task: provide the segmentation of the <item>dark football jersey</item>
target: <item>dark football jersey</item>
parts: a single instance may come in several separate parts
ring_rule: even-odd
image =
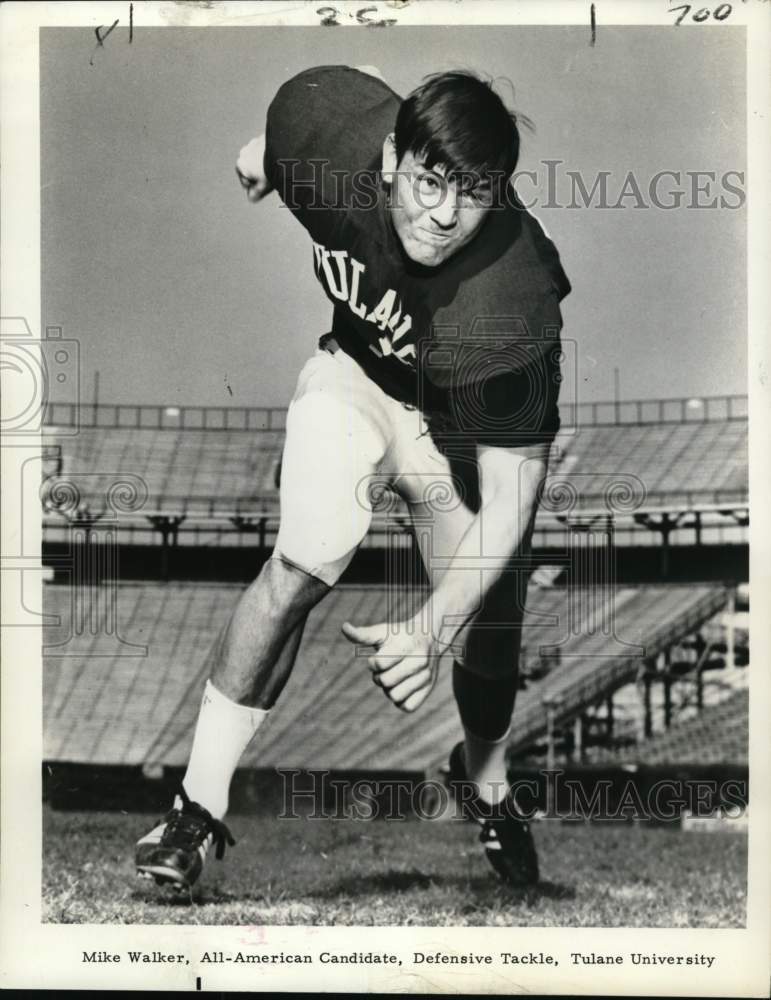
[[[379,175],[383,142],[393,129],[401,98],[379,79],[341,65],[309,69],[281,86],[267,115],[265,168],[272,185],[312,237],[314,270],[334,308],[332,332],[340,347],[360,363],[370,378],[395,398],[441,416],[447,426],[476,441],[493,444],[531,444],[551,437],[559,427],[560,300],[571,290],[555,248],[538,223],[510,194],[507,204],[491,209],[477,235],[436,269],[416,265],[406,256],[391,222],[386,190]]]

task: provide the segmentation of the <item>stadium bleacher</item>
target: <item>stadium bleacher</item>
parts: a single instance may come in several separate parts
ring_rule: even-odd
[[[572,475],[582,474],[582,502],[587,506],[597,506],[597,498],[602,497],[607,482],[620,474],[631,474],[644,483],[648,505],[747,502],[748,488],[747,460],[748,426],[746,419],[720,422],[624,425],[583,427],[575,437],[561,435],[556,439],[564,451],[564,458],[552,471],[557,477],[567,465]]]
[[[205,675],[207,653],[239,597],[241,583],[159,581],[157,566],[145,580],[67,585],[68,550],[51,557],[58,576],[44,587],[44,614],[59,616],[59,625],[46,625],[44,672],[45,758],[51,762],[182,766],[187,758]],[[112,486],[132,477],[146,486],[147,496],[118,506],[113,524],[143,523],[154,544],[177,544],[177,523],[215,525],[206,542],[191,527],[187,544],[217,547],[254,529],[264,553],[278,521],[277,471],[284,439],[285,410],[159,407],[51,407],[43,433],[49,460],[44,466],[44,527],[68,531],[68,520],[97,520]],[[547,731],[561,733],[570,754],[570,725],[582,715],[589,723],[586,761],[682,760],[718,722],[729,728],[736,762],[746,761],[746,705],[733,693],[717,705],[701,699],[702,713],[625,750],[623,741],[637,724],[623,712],[640,710],[633,697],[624,702],[624,685],[632,692],[642,665],[703,628],[722,628],[715,617],[731,596],[730,586],[714,583],[660,584],[585,587],[556,565],[542,565],[534,576],[524,626],[520,691],[511,737],[513,759],[538,761]],[[562,481],[575,487],[576,514],[607,512],[608,491],[626,479],[616,511],[626,513],[633,544],[668,542],[669,525],[690,513],[699,545],[702,512],[737,525],[746,524],[748,497],[748,423],[745,397],[717,397],[703,400],[659,400],[567,407],[554,450],[549,482],[558,498]],[[377,581],[337,588],[310,616],[290,685],[242,766],[432,770],[442,765],[449,748],[461,735],[446,665],[427,709],[409,717],[392,708],[371,683],[369,672],[339,631],[344,619],[363,623],[403,617],[388,601],[410,608],[427,596],[419,590],[391,592]],[[616,696],[618,747],[602,744],[603,713],[608,696]],[[55,485],[72,480],[78,489],[78,511],[57,507]],[[562,529],[564,517],[545,500],[540,516]],[[135,544],[132,526],[123,539],[124,552]],[[698,758],[718,761],[703,745]],[[406,520],[399,505],[388,513]],[[586,544],[606,544],[599,533]]]
[[[244,418],[236,428],[229,426],[226,409],[216,411],[220,418],[215,428],[171,426],[159,416],[157,427],[141,427],[145,409],[163,414],[162,408],[128,408],[128,418],[123,418],[121,407],[105,407],[98,426],[81,426],[77,434],[59,433],[51,422],[44,430],[44,443],[60,452],[60,478],[75,477],[85,505],[98,509],[111,482],[120,475],[138,476],[146,483],[148,496],[139,514],[162,512],[208,517],[275,510],[278,494],[275,475],[283,444],[283,430]],[[730,406],[716,417],[705,405],[702,419],[686,419],[686,406],[666,413],[663,421],[638,409],[639,419],[616,423],[593,423],[591,414],[576,425],[564,427],[556,439],[551,478],[556,482],[567,476],[579,489],[578,508],[604,510],[607,487],[621,476],[629,475],[644,485],[644,506],[656,508],[667,506],[694,508],[704,505],[746,505],[748,498],[748,421],[743,409],[734,417]],[[137,426],[124,425],[129,417]]]
[[[511,740],[512,753],[522,750],[546,729],[548,701],[554,705],[554,722],[569,719],[634,678],[639,670],[641,657],[631,657],[619,644],[617,636],[630,643],[638,643],[644,647],[644,657],[648,659],[667,649],[676,638],[697,629],[725,606],[729,596],[724,588],[703,586],[672,587],[663,585],[638,588],[619,588],[616,599],[614,628],[609,636],[600,630],[586,637],[575,651],[565,651],[560,669],[548,675],[544,682],[525,691],[519,699]]]
[[[45,586],[45,614],[58,616],[59,624],[46,627],[44,686],[45,756],[48,760],[110,764],[179,764],[186,761],[205,675],[207,653],[242,588],[228,585],[148,582],[121,585],[112,596],[107,585],[91,585],[77,591],[57,583]],[[461,737],[447,665],[425,710],[408,716],[391,707],[372,684],[366,664],[339,632],[344,619],[365,623],[400,616],[426,597],[415,591],[393,594],[381,586],[339,587],[311,615],[288,689],[262,732],[259,747],[247,753],[242,765],[266,767],[433,769],[442,763],[452,743]],[[520,692],[512,738],[514,751],[541,735],[547,722],[544,699],[561,703],[560,716],[568,716],[601,699],[634,676],[640,665],[640,648],[650,657],[670,641],[706,621],[726,602],[725,588],[705,586],[620,587],[603,595],[604,606],[597,608],[597,594],[570,589],[530,588],[524,631],[525,659],[559,643],[561,654],[545,677]],[[99,614],[116,618],[108,650]],[[119,639],[136,646],[119,646]]]
[[[116,427],[112,428],[83,428],[72,438],[47,435],[49,443],[61,447],[61,478],[75,477],[85,503],[98,507],[111,483],[122,475],[138,476],[146,483],[148,497],[141,511],[200,514],[209,511],[249,510],[261,506],[261,500],[276,501],[275,471],[283,445],[284,431],[146,429]]]
[[[682,767],[689,764],[708,765],[723,765],[729,762],[735,765],[747,765],[749,754],[749,693],[746,687],[733,692],[720,702],[707,706],[698,714],[682,721],[665,731],[624,749],[594,748],[590,756],[593,763],[633,764],[653,766],[678,762]]]

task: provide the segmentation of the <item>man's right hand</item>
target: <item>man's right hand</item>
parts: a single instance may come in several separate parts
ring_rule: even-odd
[[[258,202],[271,191],[272,187],[265,173],[264,166],[265,144],[265,136],[263,135],[252,140],[240,150],[236,165],[236,172],[242,186],[246,191],[248,199],[253,202]]]

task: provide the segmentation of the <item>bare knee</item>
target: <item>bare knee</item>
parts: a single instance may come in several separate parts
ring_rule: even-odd
[[[330,587],[321,580],[280,558],[273,558],[266,560],[254,585],[263,590],[267,599],[268,607],[278,615],[289,613],[301,615],[311,610],[329,591]]]

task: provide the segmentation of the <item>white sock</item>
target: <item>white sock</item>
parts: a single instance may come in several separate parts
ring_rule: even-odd
[[[508,787],[505,756],[509,738],[509,730],[505,735],[494,741],[485,740],[473,734],[464,727],[465,736],[464,751],[464,761],[468,779],[476,784],[478,793],[485,803],[495,805],[504,800]]]
[[[230,784],[238,762],[260,726],[268,715],[268,711],[241,705],[232,701],[220,692],[207,680],[201,704],[188,766],[182,785],[190,799],[206,808],[215,818],[222,819],[227,811]],[[174,804],[177,808],[181,803],[178,796]]]

